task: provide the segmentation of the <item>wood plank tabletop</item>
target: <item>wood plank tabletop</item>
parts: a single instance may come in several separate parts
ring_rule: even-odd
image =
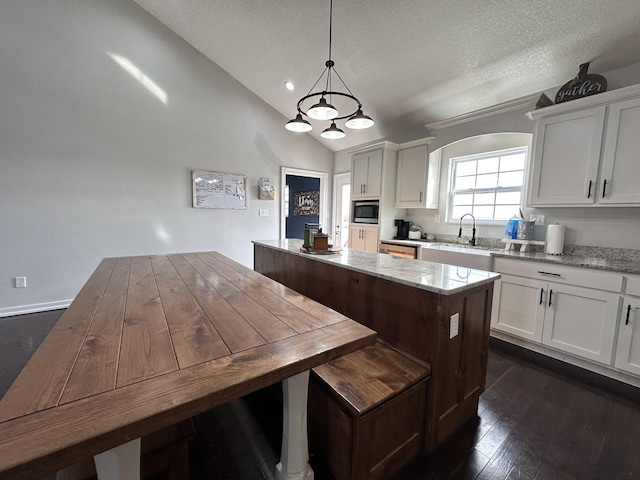
[[[50,472],[302,372],[374,342],[376,332],[257,273],[216,252],[191,253],[104,259],[0,402],[0,478],[34,478]]]

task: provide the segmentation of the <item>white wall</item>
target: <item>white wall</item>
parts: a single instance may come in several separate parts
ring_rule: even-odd
[[[308,135],[297,136],[282,128],[287,120],[129,0],[24,0],[0,3],[0,225],[0,315],[61,305],[73,298],[103,257],[189,251],[216,250],[252,267],[252,240],[279,237],[279,201],[257,200],[257,180],[269,176],[279,188],[281,165],[332,173],[333,154]],[[248,175],[248,210],[191,209],[191,169],[214,170]],[[166,105],[117,63],[109,53],[125,58],[166,94]],[[29,281],[27,289],[13,289],[13,277],[26,275]],[[269,209],[269,217],[258,217],[258,209]]]

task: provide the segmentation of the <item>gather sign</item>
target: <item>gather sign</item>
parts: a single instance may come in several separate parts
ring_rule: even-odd
[[[559,89],[555,98],[555,104],[560,103],[600,93],[605,92],[607,88],[607,81],[603,76],[595,74],[587,74],[589,63],[580,65],[578,74],[575,78],[568,82]]]

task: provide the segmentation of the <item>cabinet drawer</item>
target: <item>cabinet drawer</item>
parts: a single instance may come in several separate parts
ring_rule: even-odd
[[[584,268],[550,264],[551,263],[521,260],[517,260],[495,257],[494,260],[494,271],[507,274],[550,281],[558,283],[563,283],[590,288],[614,292],[622,292],[623,275],[616,273],[600,271]]]
[[[629,295],[640,296],[640,277],[634,277],[628,276],[627,279],[626,293]]]

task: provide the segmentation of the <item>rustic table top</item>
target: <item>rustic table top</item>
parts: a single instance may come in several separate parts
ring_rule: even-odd
[[[344,316],[285,287],[215,252],[113,258],[103,260],[0,402],[0,478],[30,478],[45,474],[297,374],[374,342],[375,332]]]

